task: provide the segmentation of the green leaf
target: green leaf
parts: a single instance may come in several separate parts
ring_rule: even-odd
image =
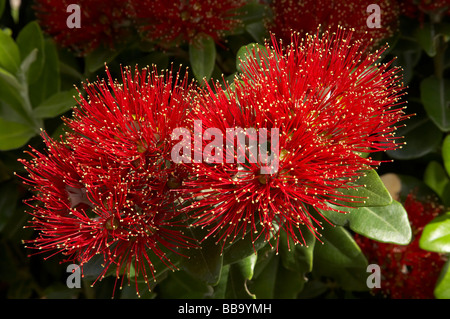
[[[211,77],[212,73],[214,69],[216,57],[216,49],[214,40],[210,37],[202,37],[197,40],[189,45],[189,56],[190,62],[195,78],[202,84],[204,80],[208,81]]]
[[[274,290],[274,299],[296,299],[298,295],[304,288],[306,282],[306,278],[300,273],[284,268],[281,263],[278,268],[276,280]]]
[[[438,126],[441,131],[446,132],[450,131],[450,79],[439,79],[433,75],[421,81],[420,86],[421,100],[428,115],[433,122]]]
[[[368,290],[366,283],[367,275],[367,267],[368,263],[364,255],[350,233],[340,226],[330,227],[325,228],[322,232],[323,236],[322,238],[323,244],[316,243],[314,251],[314,267],[313,272],[317,275],[331,277],[345,290],[364,291]]]
[[[449,182],[448,174],[441,164],[436,161],[430,161],[427,166],[424,173],[424,182],[432,189],[433,189],[441,198],[443,194],[446,186]],[[450,171],[450,138],[447,143],[448,147],[447,155],[446,155],[448,162],[448,168]],[[443,154],[445,149],[443,145]],[[445,140],[444,143],[445,145]]]
[[[166,299],[170,298],[175,299],[200,299],[205,297],[212,293],[212,288],[203,282],[198,280],[190,275],[184,271],[176,271],[168,274],[168,276],[159,287],[159,292],[160,297]]]
[[[392,51],[392,55],[397,57],[397,59],[393,61],[393,66],[401,67],[403,71],[404,82],[409,83],[414,75],[415,68],[420,59],[422,55],[422,49],[417,42],[412,39],[404,37],[400,37]]]
[[[348,225],[350,229],[359,234],[377,241],[383,242],[394,243],[400,245],[405,245],[409,243],[411,239],[412,233],[407,213],[403,206],[398,201],[394,201],[388,206],[350,208],[333,206],[332,207],[348,213],[341,213],[330,211],[322,211],[323,215],[333,223],[337,225],[344,226]]]
[[[28,142],[28,140],[36,134],[32,127],[20,123],[10,122],[0,118],[0,150],[10,150],[18,148],[22,146]]]
[[[249,24],[245,27],[246,31],[251,35],[254,40],[260,43],[263,43],[265,38],[267,37],[267,31],[262,21],[260,21],[253,23]]]
[[[301,230],[301,234],[298,234],[298,238],[305,238],[305,242],[306,242],[308,246],[296,244],[295,246],[291,237],[288,242],[286,231],[282,231],[279,246],[282,264],[286,269],[304,274],[312,271],[313,267],[313,256],[315,241],[315,237],[305,226]]]
[[[37,54],[36,58],[30,66],[26,73],[27,77],[28,83],[33,83],[37,81],[42,71],[44,64],[45,59],[44,54],[44,40],[42,32],[39,25],[36,21],[32,21],[25,26],[20,32],[16,40],[17,44],[19,48],[22,61],[34,50],[37,50]]]
[[[75,96],[78,93],[75,89],[67,91],[64,91],[56,93],[46,100],[33,110],[34,115],[38,118],[52,118],[60,115],[71,109],[76,103]]]
[[[433,57],[436,55],[436,45],[435,40],[436,34],[433,26],[429,23],[423,23],[425,24],[419,26],[416,30],[415,35],[415,37],[422,48],[428,55],[428,56]]]
[[[15,75],[18,70],[20,66],[20,55],[19,48],[10,35],[6,34],[5,31],[0,30],[0,68],[2,68],[14,75]]]
[[[51,39],[45,39],[44,44],[45,58],[44,67],[40,75],[38,80],[34,83],[30,84],[29,89],[29,95],[32,106],[37,106],[60,90],[60,79],[59,62],[58,53],[55,45]]]
[[[419,243],[420,247],[425,250],[434,252],[443,253],[450,253],[450,212],[447,212],[446,214],[439,216],[434,219],[424,227]]]
[[[319,265],[323,267],[331,268],[354,267],[363,267],[367,266],[367,261],[364,255],[350,233],[341,226],[327,226],[322,232],[322,243],[316,243],[314,251],[314,255],[315,265]]]
[[[388,191],[381,180],[376,171],[374,169],[365,171],[363,175],[355,182],[349,183],[349,187],[345,189],[340,189],[340,192],[348,198],[348,201],[337,201],[337,203],[347,206],[355,207],[374,206],[385,206],[392,203],[392,198]]]
[[[442,132],[429,118],[425,116],[413,117],[406,122],[406,126],[400,127],[395,133],[396,138],[404,138],[401,140],[407,143],[401,147],[395,150],[390,150],[386,152],[392,158],[400,160],[410,160],[422,157],[436,150],[440,147]]]
[[[277,274],[280,263],[279,256],[275,256],[272,254],[270,254],[270,258],[267,258],[264,263],[258,276],[252,280],[249,284],[248,288],[251,293],[255,295],[259,299],[273,299],[275,296],[275,290]]]
[[[231,264],[239,261],[252,255],[267,244],[264,235],[259,236],[253,243],[254,233],[250,232],[243,237],[235,241],[230,245],[225,247],[223,253],[223,261],[224,265]]]
[[[238,72],[245,73],[245,65],[249,59],[256,59],[261,66],[261,55],[263,58],[269,55],[266,47],[260,44],[256,43],[251,43],[241,47],[238,51],[236,57],[236,68]]]
[[[437,299],[450,299],[450,258],[446,263],[441,271],[440,276],[435,287],[434,294]]]
[[[215,285],[219,282],[223,261],[223,257],[221,253],[221,246],[216,244],[213,237],[209,237],[201,243],[201,248],[196,249],[182,250],[182,254],[186,255],[189,258],[183,258],[181,261],[180,267],[193,277],[200,281],[210,285]],[[204,239],[207,233],[203,230],[198,228],[190,229],[190,236],[200,242]]]
[[[255,295],[252,294],[248,289],[247,284],[253,275],[253,271],[256,261],[256,256],[253,255],[248,257],[237,263],[231,264],[229,269],[227,285],[226,289],[225,298],[230,299],[255,299]]]
[[[24,124],[31,123],[30,115],[28,113],[25,106],[25,102],[23,98],[23,94],[26,90],[14,75],[5,70],[0,68],[0,101],[4,102],[3,106],[7,106],[8,110],[2,111],[2,116],[7,120],[11,120],[16,118],[20,119],[20,123]],[[7,111],[15,113],[18,117],[11,118]]]
[[[448,175],[446,176],[450,175],[450,135],[447,135],[444,139],[444,140],[442,144],[442,154],[443,162],[445,170],[444,175]]]
[[[100,47],[88,54],[85,58],[85,70],[87,74],[93,73],[102,68],[107,64],[112,61],[117,57],[121,50],[122,49],[112,49]]]

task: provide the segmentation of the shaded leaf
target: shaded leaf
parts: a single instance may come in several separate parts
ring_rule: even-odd
[[[202,241],[201,248],[185,250],[184,248],[182,253],[188,257],[181,260],[180,267],[198,280],[211,285],[216,285],[219,281],[222,267],[223,259],[221,252],[221,246],[216,244],[214,238],[210,237]],[[206,234],[204,230],[197,228],[194,229],[190,228],[190,236],[200,242],[205,238]]]
[[[430,119],[425,116],[420,117],[414,117],[408,120],[406,126],[400,127],[395,133],[395,137],[403,137],[402,141],[407,143],[401,147],[395,150],[390,150],[386,152],[391,158],[402,160],[409,160],[422,157],[434,151],[440,147],[442,132]]]
[[[40,75],[38,80],[34,83],[30,84],[29,89],[29,95],[32,106],[37,106],[54,94],[60,90],[60,83],[59,62],[58,53],[55,45],[49,38],[44,41],[45,58],[44,67]]]
[[[427,113],[430,118],[438,127],[441,131],[446,132],[450,131],[450,79],[440,79],[433,75],[424,79],[420,84],[421,99]]]
[[[445,187],[449,183],[449,179],[446,171],[441,164],[436,161],[430,161],[427,166],[424,173],[424,182],[440,196],[442,197]],[[449,139],[448,152],[447,156],[448,160],[448,169],[450,169],[450,141]],[[444,145],[443,147],[443,154],[444,152]]]
[[[198,82],[203,83],[204,80],[208,81],[211,77],[212,73],[214,69],[216,57],[216,49],[214,40],[210,36],[206,37],[201,37],[196,41],[189,45],[189,57],[192,70]]]
[[[38,118],[50,118],[58,116],[64,113],[72,108],[76,104],[75,95],[78,93],[75,89],[67,91],[63,91],[56,93],[46,100],[33,110],[34,115]]]

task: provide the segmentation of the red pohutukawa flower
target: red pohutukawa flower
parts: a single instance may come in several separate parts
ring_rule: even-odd
[[[242,24],[238,10],[245,5],[246,0],[225,0],[221,1],[207,0],[178,0],[174,1],[158,0],[142,0],[133,3],[134,10],[132,15],[135,19],[136,26],[140,30],[144,37],[152,41],[156,41],[161,45],[165,47],[177,45],[184,43],[191,43],[198,36],[202,36],[206,35],[212,37],[215,41],[219,41],[227,34],[233,31]]]
[[[376,294],[379,293],[388,298],[395,299],[434,299],[434,289],[441,270],[446,261],[445,255],[427,251],[421,249],[419,245],[419,241],[424,227],[432,220],[440,214],[444,212],[443,207],[431,199],[424,201],[417,200],[415,193],[409,193],[404,204],[405,210],[407,211],[413,234],[412,242],[407,245],[398,245],[378,242],[362,236],[355,235],[355,239],[362,250],[366,255],[370,263],[374,263],[380,266],[381,270],[381,288],[375,288],[372,292]]]
[[[372,0],[357,1],[315,0],[273,0],[270,5],[272,12],[272,19],[267,22],[268,29],[286,42],[290,42],[291,31],[303,33],[314,33],[320,25],[324,30],[329,29],[335,31],[340,26],[350,29],[354,29],[354,39],[359,39],[369,43],[373,39],[372,45],[377,46],[384,44],[379,42],[386,40],[394,34],[398,27],[399,7],[396,0],[385,0],[376,2],[380,9],[380,25],[375,27],[370,27],[375,22],[370,19],[369,26],[367,21],[374,9],[368,10],[369,5],[375,4]]]
[[[193,111],[194,139],[201,134],[203,139],[194,143],[194,159],[184,158],[186,162],[192,161],[193,180],[186,182],[187,189],[192,193],[195,225],[209,226],[210,234],[229,243],[250,232],[253,240],[262,235],[267,239],[278,236],[282,230],[297,243],[306,244],[297,230],[302,224],[315,234],[322,221],[313,218],[310,210],[330,210],[328,203],[342,205],[351,200],[362,200],[347,197],[341,192],[360,177],[363,171],[378,165],[379,161],[359,156],[359,152],[375,152],[398,148],[399,143],[394,140],[393,134],[399,121],[405,119],[401,99],[404,92],[399,71],[388,64],[374,64],[383,51],[364,57],[365,46],[358,41],[350,45],[352,33],[340,29],[338,33],[309,36],[301,40],[295,33],[292,43],[284,48],[273,38],[272,45],[266,44],[267,54],[260,49],[250,58],[242,63],[243,74],[234,83],[234,88],[207,87],[211,94],[205,94]]]
[[[402,14],[410,18],[419,19],[422,23],[426,15],[430,16],[434,22],[441,21],[442,17],[450,15],[450,1],[446,0],[428,1],[430,0],[421,0],[417,1],[413,0],[407,0],[400,3],[401,9]]]
[[[134,270],[136,281],[141,275],[151,288],[148,278],[154,275],[154,262],[159,259],[168,267],[176,269],[166,254],[171,251],[179,253],[179,248],[191,248],[195,242],[182,233],[186,225],[178,207],[181,203],[176,191],[186,174],[182,168],[170,162],[171,154],[171,133],[174,128],[183,126],[186,115],[193,98],[191,94],[192,86],[178,74],[174,76],[170,71],[161,75],[145,68],[140,71],[127,69],[123,71],[122,83],[114,81],[107,69],[108,80],[84,84],[87,100],[80,94],[79,106],[74,111],[74,117],[66,122],[70,133],[66,133],[64,142],[56,142],[46,137],[47,154],[34,151],[32,161],[22,160],[30,175],[26,180],[36,193],[30,201],[37,202],[33,207],[31,227],[39,232],[39,238],[26,242],[28,247],[43,252],[61,253],[67,257],[64,261],[84,265],[99,253],[104,259],[104,270],[97,279],[102,279],[111,268],[118,278],[123,274],[121,283]]]
[[[39,23],[45,32],[51,36],[60,46],[70,49],[81,56],[89,53],[100,46],[108,48],[113,48],[119,43],[124,41],[130,33],[131,22],[128,17],[127,12],[128,1],[116,0],[109,1],[101,0],[81,0],[76,2],[68,0],[35,0],[35,10]],[[71,3],[79,6],[79,10],[70,7]],[[79,28],[74,24],[79,21]],[[75,16],[79,13],[79,17]]]

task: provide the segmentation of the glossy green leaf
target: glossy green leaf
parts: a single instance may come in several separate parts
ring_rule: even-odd
[[[350,183],[348,188],[344,189],[340,189],[341,193],[347,197],[348,201],[337,201],[343,205],[354,207],[375,206],[384,206],[392,203],[392,198],[388,191],[381,180],[376,171],[372,169],[364,172],[364,173],[355,183]]]
[[[433,75],[421,81],[420,86],[421,99],[427,113],[430,118],[438,127],[441,131],[446,132],[450,131],[450,79],[440,79]]]
[[[445,214],[437,217],[424,227],[420,240],[419,244],[422,249],[434,252],[445,253],[450,253],[450,211]]]
[[[422,157],[436,150],[440,147],[442,132],[430,119],[425,116],[420,117],[414,117],[405,122],[406,126],[400,127],[395,133],[396,137],[401,138],[400,142],[406,142],[406,144],[395,150],[390,150],[386,152],[392,158],[400,160],[410,160]]]
[[[427,166],[424,173],[424,182],[439,195],[442,197],[445,188],[449,181],[448,175],[446,171],[439,162],[435,161],[430,161]],[[449,147],[447,157],[448,155],[448,167],[450,170],[450,140],[447,142]],[[444,146],[443,148],[443,154],[444,152]]]
[[[350,229],[359,234],[377,241],[393,243],[401,245],[405,245],[410,242],[412,234],[411,228],[407,213],[403,206],[398,201],[394,201],[387,206],[367,207],[351,208],[332,206],[332,207],[348,213],[342,213],[330,211],[322,211],[323,215],[333,223],[342,226],[348,225]]]
[[[17,45],[10,35],[9,35],[4,31],[0,30],[0,68],[2,68],[14,75],[19,69],[21,60],[20,55],[19,49]]]
[[[28,142],[28,140],[36,134],[32,127],[20,123],[10,122],[0,118],[0,150],[10,150],[18,148],[22,146]]]
[[[34,115],[38,118],[50,118],[58,116],[64,113],[69,110],[76,105],[75,95],[77,94],[76,89],[67,91],[63,91],[56,93],[46,100],[33,110]]]
[[[216,49],[214,40],[210,37],[202,37],[197,40],[189,45],[189,56],[191,67],[195,77],[199,83],[203,83],[204,80],[209,81],[211,77],[212,73],[214,69],[216,57]]]
[[[19,33],[16,41],[19,48],[22,61],[26,59],[33,50],[36,50],[36,57],[29,67],[26,72],[27,76],[28,83],[33,83],[38,80],[43,68],[45,59],[44,54],[44,40],[42,32],[39,25],[36,21],[32,21],[25,26]]]
[[[221,245],[216,244],[214,237],[209,237],[203,241],[207,233],[203,230],[198,228],[189,228],[190,233],[189,236],[202,243],[201,248],[193,249],[183,249],[182,252],[188,258],[183,258],[181,261],[180,267],[196,279],[210,285],[215,285],[219,282],[223,263],[223,258]]]
[[[441,299],[450,299],[450,258],[446,263],[441,271],[440,276],[434,290],[434,294],[436,298]]]

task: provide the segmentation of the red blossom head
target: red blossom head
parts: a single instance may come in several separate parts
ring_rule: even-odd
[[[406,0],[400,2],[401,10],[402,14],[410,18],[415,19],[419,19],[422,23],[424,20],[426,15],[430,16],[434,21],[440,21],[442,17],[450,15],[450,1],[446,0],[439,0],[435,1],[427,0]]]
[[[48,34],[61,46],[69,49],[80,55],[86,55],[100,46],[108,48],[114,48],[118,43],[123,42],[129,36],[130,32],[131,22],[127,15],[127,11],[128,1],[116,0],[109,1],[101,0],[79,0],[75,2],[70,0],[35,0],[35,7],[36,15],[40,24],[44,31]],[[79,5],[80,20],[80,28],[73,28],[68,26],[67,22],[72,20],[73,16],[76,12],[67,8],[72,4]]]
[[[432,220],[444,211],[442,206],[438,204],[432,199],[421,201],[417,199],[415,194],[412,191],[407,197],[404,204],[411,225],[413,236],[411,243],[407,245],[399,245],[377,242],[365,237],[356,234],[355,239],[368,259],[369,263],[375,263],[379,265],[381,269],[381,288],[373,290],[373,293],[379,293],[388,298],[395,299],[434,299],[434,289],[441,270],[446,261],[445,256],[441,254],[427,251],[420,248],[419,241],[424,227]]]
[[[273,0],[270,6],[272,10],[273,17],[267,24],[268,29],[286,42],[290,42],[291,31],[298,32],[303,35],[307,33],[314,33],[320,25],[323,30],[330,29],[336,31],[340,26],[349,29],[354,29],[354,33],[353,38],[368,42],[373,41],[372,45],[377,46],[382,45],[381,41],[385,41],[394,34],[398,27],[399,8],[396,0],[386,0],[374,2],[370,0],[356,1],[316,0]],[[373,11],[367,9],[370,4],[375,4],[379,6],[381,12],[380,27],[370,28],[366,22]]]
[[[238,9],[242,8],[247,0],[225,0],[221,1],[207,0],[177,0],[173,1],[157,0],[144,0],[133,3],[135,23],[145,38],[158,43],[164,47],[168,47],[185,43],[191,43],[198,36],[202,36],[206,35],[211,37],[216,41],[220,41],[224,36],[233,31],[242,24],[239,15]]]
[[[243,74],[225,91],[218,87],[208,87],[209,91],[197,105],[193,113],[193,120],[201,121],[203,137],[207,131],[213,128],[223,132],[223,139],[218,144],[225,143],[227,129],[242,129],[255,132],[240,142],[234,137],[234,149],[211,147],[212,140],[217,142],[216,138],[203,139],[202,153],[223,161],[216,163],[192,163],[192,180],[185,183],[192,198],[198,200],[191,206],[198,210],[194,224],[210,227],[210,235],[217,235],[221,241],[231,242],[249,232],[255,232],[253,239],[262,235],[267,239],[284,231],[297,243],[306,244],[297,233],[297,227],[305,225],[315,234],[322,221],[313,219],[311,211],[329,210],[327,203],[351,200],[341,193],[339,189],[346,188],[360,176],[362,171],[378,165],[379,161],[359,156],[359,152],[374,152],[398,148],[399,143],[394,140],[393,134],[400,120],[405,119],[401,99],[404,93],[398,69],[390,68],[388,64],[374,64],[382,52],[363,57],[364,45],[357,41],[350,45],[352,33],[340,30],[337,34],[326,33],[300,39],[295,33],[291,45],[283,48],[274,37],[271,45],[266,44],[267,54],[258,49],[257,58],[250,58],[242,64]],[[266,148],[272,158],[270,163],[258,155],[258,151],[246,149],[245,161],[238,161],[238,142],[250,146],[262,129],[266,129],[267,136]],[[263,173],[263,168],[277,161],[277,167],[270,173]],[[271,135],[278,128],[279,136]]]
[[[67,257],[63,261],[77,263],[82,267],[99,253],[104,259],[104,270],[99,277],[100,281],[113,266],[118,279],[123,273],[122,281],[134,269],[136,281],[141,275],[148,284],[149,277],[154,275],[154,262],[159,259],[170,268],[175,268],[166,254],[177,251],[180,247],[189,248],[194,246],[193,240],[183,234],[184,218],[179,211],[180,197],[176,192],[186,174],[184,169],[170,163],[171,140],[170,135],[173,128],[183,126],[191,100],[192,86],[178,74],[174,76],[170,70],[160,76],[155,70],[123,70],[121,82],[114,80],[107,69],[108,80],[84,84],[86,99],[80,94],[79,106],[75,109],[73,118],[65,121],[69,130],[64,137],[64,142],[57,142],[46,137],[46,154],[34,151],[32,161],[22,160],[30,175],[27,180],[36,194],[30,201],[37,202],[33,207],[31,226],[40,234],[38,238],[26,242],[28,247],[43,252],[61,253]]]

